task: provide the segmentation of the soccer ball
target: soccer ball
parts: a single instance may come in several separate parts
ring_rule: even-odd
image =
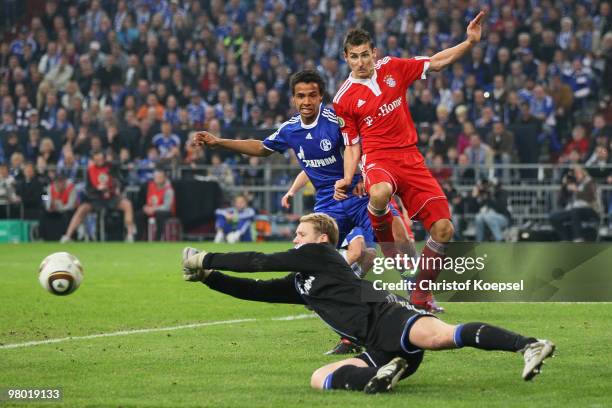
[[[39,280],[41,284],[46,290],[55,295],[67,295],[73,292],[79,287],[83,277],[83,269],[79,260],[73,255],[66,252],[56,252],[46,257],[42,262],[39,269]]]

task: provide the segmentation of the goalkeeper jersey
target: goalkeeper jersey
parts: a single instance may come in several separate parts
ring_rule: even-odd
[[[403,337],[407,320],[421,312],[414,308],[404,299],[387,291],[375,289],[372,282],[357,278],[342,256],[330,244],[306,244],[297,248],[282,252],[270,254],[255,252],[229,253],[208,253],[204,259],[203,264],[204,269],[216,269],[240,272],[293,272],[281,279],[263,281],[228,277],[219,273],[212,273],[205,283],[214,289],[243,299],[283,303],[306,304],[326,323],[338,334],[362,345],[371,346],[381,350],[396,351],[399,338]]]

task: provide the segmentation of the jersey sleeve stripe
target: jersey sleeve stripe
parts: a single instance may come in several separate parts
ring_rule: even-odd
[[[349,79],[347,79],[340,88],[337,93],[333,100],[333,103],[339,103],[340,99],[343,95],[348,89],[352,83]]]
[[[336,117],[335,113],[329,109],[325,108],[323,110],[323,114],[326,114],[330,116],[331,117]]]
[[[331,122],[338,123],[337,118],[335,115],[325,114],[327,113],[323,112],[322,115],[323,116],[331,121]]]
[[[343,142],[344,140],[344,145],[347,146],[349,145],[349,141],[348,134],[346,132],[342,132]]]
[[[430,65],[430,61],[429,60],[425,62],[424,61],[423,71],[420,78],[422,79],[426,79],[427,77],[426,73]]]
[[[285,126],[288,125],[297,123],[299,121],[299,117],[296,116],[282,123],[276,131],[265,139],[270,140],[275,140],[276,137]]]

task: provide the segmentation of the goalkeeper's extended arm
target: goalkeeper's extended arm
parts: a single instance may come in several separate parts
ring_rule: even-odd
[[[240,299],[263,302],[276,303],[299,304],[305,304],[304,299],[300,296],[295,287],[294,274],[290,274],[281,279],[261,280],[232,277],[217,271],[212,271],[203,283],[214,290]]]
[[[205,254],[202,264],[202,269],[218,269],[239,272],[284,272],[289,271],[313,274],[324,272],[328,266],[325,260],[328,247],[333,251],[336,250],[328,244],[306,244],[298,248],[283,252],[267,254],[256,252],[212,253]]]

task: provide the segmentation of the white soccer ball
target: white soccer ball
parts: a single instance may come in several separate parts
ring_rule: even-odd
[[[79,260],[73,255],[66,252],[56,252],[46,257],[42,262],[39,269],[39,280],[41,284],[46,290],[55,295],[67,295],[73,292],[79,287],[83,277],[83,269]]]

